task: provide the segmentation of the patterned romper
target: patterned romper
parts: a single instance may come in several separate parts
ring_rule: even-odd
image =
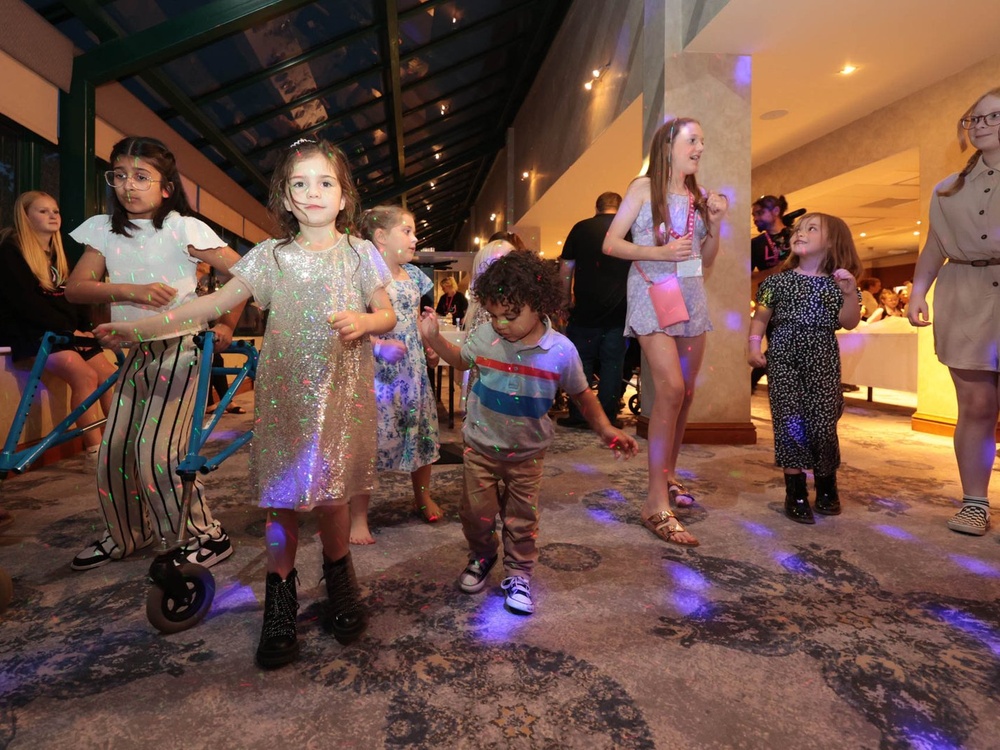
[[[783,468],[813,469],[817,476],[833,476],[840,464],[840,456],[837,423],[844,409],[841,387],[841,360],[835,332],[840,326],[839,316],[844,295],[831,276],[809,276],[790,270],[765,278],[758,289],[757,304],[772,311],[767,352],[768,389],[774,429],[776,465]]]

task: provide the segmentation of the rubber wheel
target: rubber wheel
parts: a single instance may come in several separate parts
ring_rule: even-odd
[[[0,615],[6,610],[13,597],[13,583],[11,577],[4,570],[0,569]]]
[[[146,603],[146,612],[149,622],[159,631],[166,634],[176,633],[191,628],[200,622],[210,609],[215,594],[215,582],[211,573],[205,567],[192,563],[183,563],[177,567],[193,597],[187,604],[176,601],[158,586],[153,586],[148,593]]]
[[[628,403],[628,408],[634,415],[638,415],[640,411],[640,400],[638,394],[630,396]]]

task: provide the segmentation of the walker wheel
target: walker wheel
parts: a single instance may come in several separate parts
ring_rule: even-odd
[[[640,411],[640,400],[638,394],[630,396],[628,403],[628,408],[634,415],[638,415]]]
[[[197,625],[208,612],[214,599],[215,583],[213,576],[205,567],[192,563],[182,563],[177,569],[189,591],[188,597],[176,600],[155,584],[148,593],[146,603],[146,614],[149,621],[156,629],[165,634],[177,633]]]
[[[6,610],[13,597],[13,583],[11,577],[4,570],[0,569],[0,615]]]

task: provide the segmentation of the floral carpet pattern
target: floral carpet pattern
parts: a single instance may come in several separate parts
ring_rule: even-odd
[[[386,475],[372,501],[370,520],[377,543],[351,551],[372,621],[363,639],[344,648],[324,628],[326,604],[315,521],[304,518],[298,555],[301,657],[289,667],[265,672],[253,665],[264,595],[263,514],[248,501],[246,453],[239,453],[206,479],[209,502],[234,541],[235,554],[212,570],[217,589],[211,612],[197,627],[166,637],[150,627],[144,612],[151,551],[81,574],[68,569],[72,556],[101,533],[93,486],[79,459],[69,459],[0,484],[0,501],[18,520],[0,533],[0,565],[14,580],[14,600],[0,618],[0,748],[144,748],[152,746],[275,748],[996,748],[1000,739],[1000,531],[975,539],[945,529],[960,493],[949,440],[910,432],[907,414],[851,400],[841,425],[843,514],[804,528],[782,516],[783,482],[773,463],[767,396],[755,396],[751,404],[759,442],[753,446],[684,446],[680,476],[698,501],[680,517],[703,544],[692,550],[664,544],[642,527],[639,510],[646,487],[645,457],[617,463],[589,431],[560,429],[545,461],[538,563],[532,583],[536,614],[522,617],[505,610],[498,566],[482,594],[468,596],[454,584],[467,559],[458,517],[461,465],[436,466],[432,488],[446,515],[438,524],[423,524],[410,509],[410,477]],[[225,416],[220,440],[245,428],[251,417]]]

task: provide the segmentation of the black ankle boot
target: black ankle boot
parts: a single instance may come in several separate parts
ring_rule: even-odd
[[[338,642],[345,645],[358,639],[367,627],[367,615],[363,606],[351,559],[350,552],[338,561],[331,561],[323,555],[323,572],[330,602],[331,614],[330,628]]]
[[[806,475],[802,473],[784,475],[786,488],[785,507],[785,514],[794,521],[805,524],[814,524],[815,520],[809,504],[806,480]]]
[[[266,579],[265,602],[264,617],[260,641],[256,654],[256,661],[262,668],[273,668],[282,666],[295,660],[299,653],[296,631],[296,617],[299,606],[297,600],[296,582],[297,572],[293,569],[284,581],[276,572],[268,573]]]
[[[836,481],[836,475],[832,474],[829,476],[815,476],[816,495],[815,506],[815,511],[820,514],[825,515],[837,515],[841,513],[841,506]]]

